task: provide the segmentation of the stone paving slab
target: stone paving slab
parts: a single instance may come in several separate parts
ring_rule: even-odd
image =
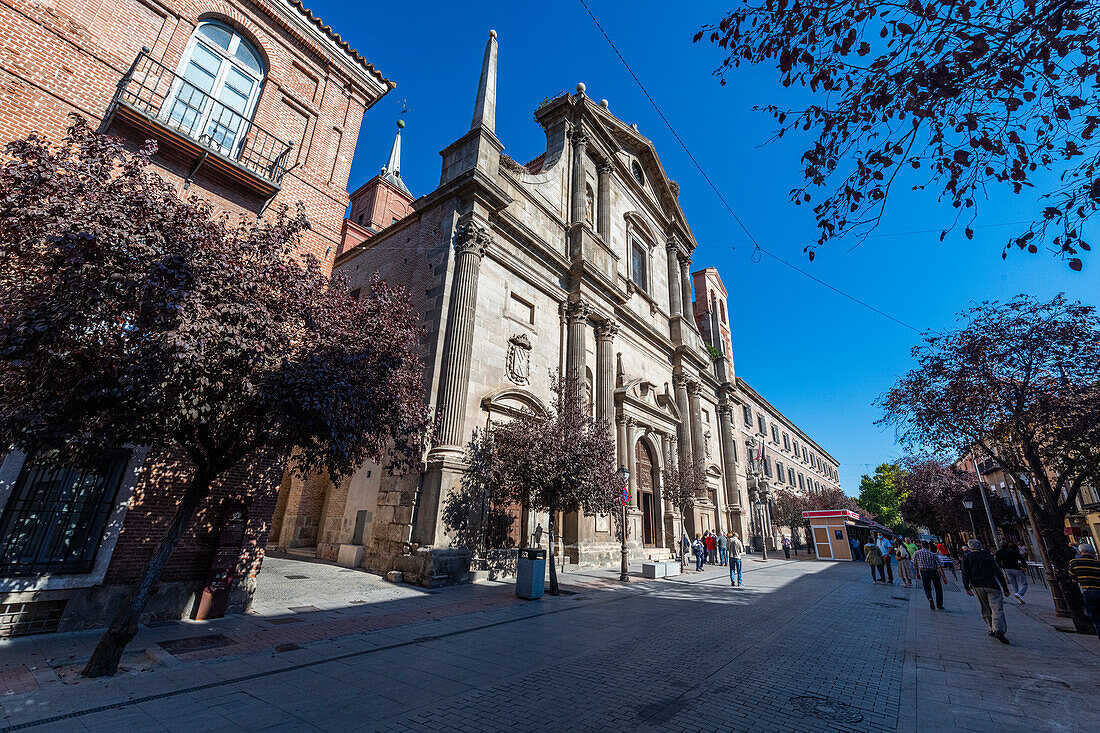
[[[872,585],[861,564],[792,561],[746,562],[746,588],[730,588],[725,567],[663,580],[618,584],[616,569],[568,575],[567,581],[576,594],[531,603],[513,603],[509,587],[463,589],[382,602],[382,609],[330,609],[303,615],[301,624],[241,627],[223,634],[300,633],[302,646],[279,654],[267,648],[208,658],[157,658],[146,669],[103,681],[47,680],[36,689],[0,697],[6,724],[37,730],[295,730],[468,731],[529,730],[672,731],[725,730],[768,731],[1084,730],[1093,725],[1100,673],[1100,642],[1062,633],[1015,605],[1007,609],[1011,647],[987,637],[974,598],[952,592],[944,612],[929,610],[920,589]],[[401,612],[409,623],[349,631],[348,620],[380,619]],[[62,640],[67,650],[79,650],[80,640]]]

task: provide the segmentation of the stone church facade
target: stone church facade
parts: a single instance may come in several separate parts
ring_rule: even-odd
[[[340,486],[300,487],[296,495],[325,493],[321,514],[311,520],[290,501],[284,512],[281,547],[296,545],[294,529],[316,523],[317,555],[383,572],[400,569],[410,581],[430,585],[465,580],[469,553],[455,546],[441,515],[446,496],[461,482],[464,448],[474,429],[527,410],[544,411],[552,402],[552,374],[574,374],[584,378],[591,414],[613,427],[620,464],[631,467],[628,542],[632,558],[667,556],[682,527],[676,512],[661,496],[662,470],[681,457],[705,464],[708,486],[682,524],[689,534],[714,529],[746,535],[748,502],[744,468],[738,469],[736,414],[741,410],[731,351],[724,288],[720,291],[725,328],[721,349],[709,349],[701,331],[709,334],[707,308],[697,309],[692,294],[691,256],[697,244],[678,201],[679,187],[666,173],[651,142],[585,93],[584,84],[543,103],[534,114],[546,135],[546,152],[523,165],[508,157],[495,133],[497,38],[491,31],[485,50],[471,128],[443,151],[440,185],[411,203],[411,213],[342,251],[333,267],[348,276],[353,294],[369,286],[373,275],[406,286],[423,318],[427,400],[440,419],[437,440],[417,474],[392,475],[378,465],[367,465]],[[560,517],[559,553],[578,565],[605,564],[618,557],[619,544],[611,518],[575,514]],[[518,512],[515,541],[532,544],[548,518]]]

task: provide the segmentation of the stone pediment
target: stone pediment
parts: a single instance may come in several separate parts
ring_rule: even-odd
[[[484,396],[481,401],[482,408],[492,415],[498,415],[508,417],[514,417],[523,412],[545,415],[549,413],[544,403],[532,393],[524,389],[511,387],[494,391]]]
[[[667,390],[644,378],[637,378],[628,381],[623,385],[615,390],[615,401],[618,406],[631,408],[632,412],[648,415],[658,421],[672,426],[680,423],[681,417],[674,400]]]

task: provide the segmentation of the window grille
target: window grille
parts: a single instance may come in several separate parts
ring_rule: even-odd
[[[111,513],[126,463],[126,455],[116,453],[105,458],[94,468],[60,467],[40,465],[28,460],[20,474],[0,520],[0,576],[33,576],[49,574],[83,574],[91,571],[106,523]]]

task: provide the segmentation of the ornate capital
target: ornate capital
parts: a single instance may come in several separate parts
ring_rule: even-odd
[[[680,246],[680,242],[679,237],[675,234],[669,234],[666,239],[666,249],[671,252],[678,252]]]
[[[565,313],[567,321],[571,324],[581,322],[585,322],[594,310],[591,304],[583,300],[570,301],[565,306]]]
[[[599,341],[613,341],[619,330],[619,325],[614,319],[608,318],[599,323],[596,327],[596,336]]]
[[[728,401],[723,400],[718,404],[716,412],[720,418],[727,417],[732,417],[733,411],[731,406]]]
[[[687,383],[687,377],[683,374],[678,372],[673,374],[673,383],[675,388],[678,389],[685,387]]]
[[[628,429],[634,428],[637,424],[637,420],[632,416],[626,416],[624,422]]]
[[[480,258],[484,255],[492,239],[489,229],[471,221],[460,224],[456,227],[454,239],[454,248],[457,254],[473,254]]]
[[[698,396],[702,390],[700,382],[693,380],[689,380],[687,383],[687,390],[690,396]]]
[[[692,263],[690,256],[684,255],[680,255],[679,260],[681,268],[688,269]]]
[[[572,136],[572,142],[575,148],[585,148],[589,141],[589,137],[582,131],[578,129],[574,129]]]
[[[600,162],[596,166],[598,174],[609,174],[614,170],[614,166],[609,160],[604,160]]]

